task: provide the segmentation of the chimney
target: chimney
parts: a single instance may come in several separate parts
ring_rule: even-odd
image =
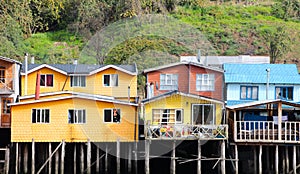
[[[25,63],[24,61],[25,65],[25,78],[24,91],[24,95],[27,95],[28,77],[27,72],[28,74],[28,53],[25,53]]]
[[[76,59],[74,59],[73,64],[76,65],[78,64],[78,60]]]
[[[35,98],[35,100],[39,100],[40,90],[40,71],[37,72],[36,83]]]
[[[201,61],[201,51],[202,50],[198,49],[197,58],[198,63],[202,62]]]
[[[35,63],[35,59],[33,55],[31,58],[31,64],[34,64]]]

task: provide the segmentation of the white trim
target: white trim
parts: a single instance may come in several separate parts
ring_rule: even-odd
[[[105,87],[119,87],[119,74],[103,74],[102,77],[102,86]],[[109,82],[111,85],[111,76],[113,75],[117,75],[117,86],[110,86],[112,85],[108,86],[105,86],[104,83],[104,76],[107,75],[109,76]]]
[[[112,68],[117,69],[115,70],[121,71],[128,74],[132,75],[136,75],[138,74],[137,71],[133,73],[133,72],[128,71],[124,69],[114,65],[107,65],[103,67],[95,70],[89,73],[89,75],[92,75],[107,69]]]
[[[68,112],[67,115],[68,113],[67,117],[68,115],[67,122],[69,124],[73,124],[80,125],[88,123],[87,122],[87,109],[81,109],[70,108],[66,111]],[[85,122],[83,123],[69,123],[69,110],[74,110],[75,111],[82,110],[83,111],[84,110],[85,112],[85,116],[84,114],[85,118]]]
[[[205,124],[205,120],[203,124],[203,121],[204,117],[202,117],[201,123],[202,121],[201,125],[216,125],[216,114],[215,116],[216,112],[216,108],[215,104],[211,104],[205,103],[206,104],[197,103],[193,103],[192,106],[191,110],[192,114],[192,119],[191,121],[193,126],[194,124],[194,108],[192,108],[196,105],[207,106],[212,106],[213,108],[213,121],[212,119],[213,123],[211,124]],[[202,116],[204,116],[203,114]]]
[[[122,118],[121,113],[122,113],[120,108],[103,108],[103,123],[107,124],[112,123],[121,123],[121,116]],[[114,109],[119,110],[120,110],[120,114],[119,112],[120,116],[120,121],[118,122],[114,122],[113,119],[113,111]],[[105,110],[111,110],[111,122],[106,122],[105,119]]]
[[[31,108],[31,118],[30,116],[31,120],[31,124],[50,124],[51,122],[51,109],[49,108]],[[37,122],[33,123],[32,120],[33,109],[38,110],[49,110],[49,123],[45,122]],[[37,121],[37,118],[34,119]]]
[[[48,68],[55,71],[65,75],[67,75],[67,72],[61,70],[47,64],[44,64],[40,65],[28,71],[27,74],[29,74],[40,69],[44,68]],[[21,75],[27,75],[25,73],[21,73]]]

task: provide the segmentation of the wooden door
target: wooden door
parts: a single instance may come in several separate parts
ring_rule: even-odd
[[[14,98],[2,98],[1,116],[1,127],[10,127],[11,123],[11,111],[10,106],[7,105],[10,103],[12,103],[13,99]]]

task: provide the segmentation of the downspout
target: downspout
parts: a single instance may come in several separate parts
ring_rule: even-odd
[[[190,64],[189,62],[188,73],[188,95],[190,92]]]
[[[136,141],[137,140],[136,135],[136,134],[140,132],[137,130],[138,125],[137,127],[137,117],[139,116],[137,111],[138,107],[136,107],[136,109],[134,110],[136,110],[135,114],[135,118],[134,131],[134,141]]]
[[[27,75],[28,71],[28,53],[25,53],[25,82],[24,86],[25,92],[24,90],[24,95],[27,95],[27,91],[28,85],[27,87],[28,83],[28,73]]]

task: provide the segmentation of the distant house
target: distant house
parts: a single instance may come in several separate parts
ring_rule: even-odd
[[[215,67],[206,66],[198,62],[190,61],[182,61],[179,62],[143,70],[146,77],[146,81],[148,85],[148,90],[147,97],[157,96],[170,91],[177,90],[184,93],[198,95],[219,100],[223,100],[223,70]]]
[[[300,76],[298,73],[297,66],[294,64],[224,64],[224,69],[225,85],[226,89],[225,96],[226,103],[228,106],[238,104],[255,101],[259,101],[269,99],[279,99],[295,103],[300,102]]]
[[[0,128],[10,128],[11,124],[11,113],[10,106],[7,104],[13,103],[16,101],[18,96],[20,92],[19,85],[20,71],[21,67],[21,63],[15,60],[8,58],[0,56],[0,104],[1,110],[0,115],[1,113],[0,120],[1,118],[0,124]]]

